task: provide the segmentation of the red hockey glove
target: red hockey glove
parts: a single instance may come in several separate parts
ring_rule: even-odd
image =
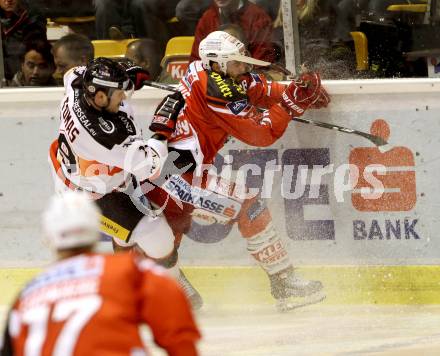
[[[162,101],[158,106],[156,110],[152,121],[149,127],[150,130],[156,133],[164,136],[168,139],[171,135],[174,132],[178,115],[180,111],[183,107],[185,103],[184,99],[180,92],[176,92],[165,97]]]
[[[326,90],[322,87],[321,86],[319,96],[316,102],[313,103],[309,108],[318,109],[326,107],[327,107],[331,100],[329,95]]]
[[[310,107],[317,102],[321,94],[321,82],[319,74],[315,72],[309,72],[303,74],[297,79],[291,82],[282,95],[282,104],[293,117],[299,117]],[[325,89],[324,91],[326,95]]]

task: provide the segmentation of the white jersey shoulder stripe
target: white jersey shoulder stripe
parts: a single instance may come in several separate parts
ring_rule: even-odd
[[[198,73],[198,72],[203,71],[203,68],[200,61],[195,61],[190,64],[188,68],[187,75],[191,81],[196,81],[200,79]]]

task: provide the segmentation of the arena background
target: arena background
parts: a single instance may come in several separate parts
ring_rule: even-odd
[[[287,243],[294,262],[305,276],[322,280],[326,287],[328,304],[358,303],[387,304],[436,304],[440,299],[440,241],[438,235],[440,224],[437,211],[440,204],[438,177],[440,170],[440,106],[439,101],[440,79],[329,81],[323,82],[332,96],[332,102],[328,109],[308,112],[305,117],[349,127],[368,132],[372,124],[380,119],[389,124],[390,141],[396,148],[381,154],[369,141],[360,137],[293,122],[286,133],[275,145],[262,149],[256,149],[233,140],[226,145],[221,154],[233,156],[233,170],[245,163],[255,163],[263,169],[270,160],[280,165],[333,166],[335,171],[343,164],[352,163],[362,170],[365,163],[379,163],[391,168],[384,175],[377,175],[386,188],[383,198],[370,203],[360,196],[361,183],[352,191],[346,191],[342,196],[337,193],[340,182],[334,173],[324,175],[317,197],[286,200],[281,196],[281,171],[275,172],[272,198],[267,200],[277,229]],[[61,88],[46,89],[3,89],[0,93],[0,132],[4,133],[0,145],[1,158],[0,201],[0,228],[2,232],[0,302],[8,304],[21,284],[52,258],[40,238],[40,214],[53,189],[47,161],[48,144],[56,137],[58,122],[57,109],[63,93]],[[214,230],[196,222],[193,230],[183,242],[181,260],[188,275],[204,296],[207,303],[272,303],[265,274],[254,266],[247,253],[245,243],[236,230],[219,226]],[[145,88],[132,96],[137,120],[146,128],[155,106],[166,93],[157,89]],[[249,176],[248,183],[254,187],[262,186],[261,176]],[[310,183],[312,169],[308,169],[306,185]],[[299,178],[293,173],[292,190]],[[108,243],[103,243],[103,249],[109,249]]]

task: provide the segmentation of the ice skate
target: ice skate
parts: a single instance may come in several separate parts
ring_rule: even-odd
[[[320,281],[306,280],[296,275],[292,266],[273,275],[269,275],[271,286],[271,294],[277,301],[276,305],[278,310],[282,312],[317,303],[323,300],[326,296],[323,291],[323,286]]]
[[[200,310],[203,305],[203,300],[201,296],[198,292],[189,281],[183,273],[179,268],[179,273],[177,279],[177,280],[179,284],[182,288],[184,290],[185,294],[190,302],[193,309],[194,310]]]

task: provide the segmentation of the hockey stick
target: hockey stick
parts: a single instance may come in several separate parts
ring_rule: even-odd
[[[293,120],[295,121],[329,129],[350,134],[358,135],[367,139],[375,145],[376,145],[379,150],[383,153],[393,148],[388,142],[381,137],[375,135],[360,131],[333,124],[301,118],[294,118]]]
[[[393,148],[394,147],[385,140],[382,137],[361,131],[337,125],[308,119],[300,118],[294,118],[293,120],[299,122],[316,126],[341,132],[349,134],[357,135],[363,137],[367,139],[375,145],[383,153]],[[172,92],[178,92],[179,90],[173,86],[165,84],[155,82],[151,81],[144,81],[144,85],[145,85]]]
[[[163,90],[173,92],[179,92],[179,90],[175,87],[173,86],[168,84],[164,84],[148,80],[146,80],[142,83],[145,85]]]
[[[358,135],[367,139],[375,145],[383,153],[393,148],[386,140],[379,136],[353,129],[352,129],[337,125],[309,119],[299,118],[294,118],[294,120],[304,123],[309,124],[316,126],[350,134]],[[268,67],[277,70],[287,76],[292,77],[292,73],[286,68],[281,65],[272,65]],[[304,63],[300,68],[304,71],[308,71]]]

